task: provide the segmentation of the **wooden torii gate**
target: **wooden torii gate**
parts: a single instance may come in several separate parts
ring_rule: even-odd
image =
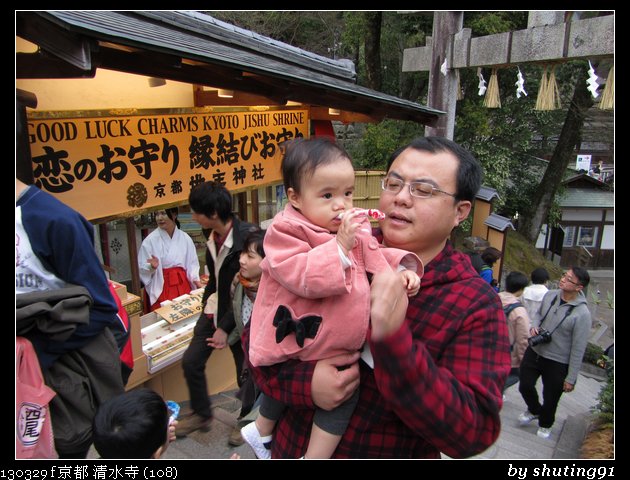
[[[449,11],[434,12],[433,37],[427,37],[427,46],[404,49],[402,72],[430,71],[427,106],[446,112],[433,127],[425,127],[425,136],[439,136],[453,139],[457,91],[457,68],[504,67],[529,63],[549,63],[581,58],[593,60],[614,56],[614,14],[581,20],[579,12],[553,11],[529,11],[528,29],[472,38],[472,29],[463,28],[463,12]],[[494,239],[496,243],[505,247],[506,228],[499,232],[501,240]]]
[[[436,125],[425,129],[425,135],[435,135],[453,139],[457,85],[456,70],[462,68],[485,67],[502,67],[527,63],[545,63],[579,58],[592,59],[614,57],[614,14],[594,18],[580,19],[579,12],[553,11],[529,11],[528,29],[472,38],[471,29],[463,28],[463,12],[434,12],[433,37],[427,37],[427,46],[404,49],[402,72],[430,71],[427,106],[447,112],[445,116],[440,117]],[[446,75],[440,71],[446,59]]]

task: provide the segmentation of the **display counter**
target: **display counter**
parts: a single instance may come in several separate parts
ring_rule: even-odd
[[[170,321],[154,312],[142,316],[142,303],[140,297],[125,292],[126,298],[121,300],[128,314],[131,326],[130,331],[134,361],[134,368],[128,380],[126,388],[128,390],[138,387],[147,387],[154,390],[167,400],[180,401],[188,400],[189,396],[181,365],[181,359],[192,338],[193,330],[200,311],[200,292],[198,300],[185,298],[173,303],[167,312],[162,312]],[[236,371],[232,354],[229,348],[219,350],[215,350],[206,364],[206,377],[209,396],[236,387]],[[184,318],[178,319],[177,315],[185,309],[190,309],[192,314],[183,314]]]

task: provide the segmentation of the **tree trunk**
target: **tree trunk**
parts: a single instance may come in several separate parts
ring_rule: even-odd
[[[570,162],[575,160],[575,151],[579,146],[584,120],[588,109],[592,107],[594,102],[590,92],[586,89],[587,69],[581,69],[578,75],[572,100],[568,110],[567,115],[552,157],[541,182],[532,199],[531,205],[536,209],[524,214],[519,224],[519,232],[533,243],[537,240],[542,224],[547,222],[554,197]]]
[[[382,12],[365,12],[366,27],[365,44],[365,60],[367,80],[367,86],[374,90],[381,91],[382,83],[380,46],[382,17]]]

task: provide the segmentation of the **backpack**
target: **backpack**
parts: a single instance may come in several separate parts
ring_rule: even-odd
[[[520,307],[524,307],[521,303],[517,301],[517,302],[507,305],[503,308],[506,320],[507,320],[509,315],[514,309]]]
[[[507,321],[509,314],[515,309],[524,306],[519,302],[518,301],[503,307],[503,308],[506,320]],[[514,344],[513,342],[510,346],[510,351],[514,350],[513,349]]]

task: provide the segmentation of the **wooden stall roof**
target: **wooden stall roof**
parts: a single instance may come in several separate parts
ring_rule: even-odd
[[[37,53],[16,53],[16,78],[88,78],[94,76],[97,67],[224,89],[230,89],[248,94],[251,104],[283,105],[290,101],[351,112],[368,121],[379,121],[385,118],[404,120],[433,125],[442,112],[419,104],[360,86],[354,83],[356,76],[353,63],[348,60],[334,60],[314,54],[228,24],[198,12],[178,11],[16,11],[16,35],[40,46]]]
[[[503,232],[509,228],[515,231],[515,229],[509,218],[493,213],[488,216],[489,217],[485,220],[484,224],[496,230]]]
[[[476,196],[476,198],[478,198],[487,202],[491,202],[495,197],[500,198],[497,191],[494,188],[485,186],[481,186],[480,190],[479,191]]]

